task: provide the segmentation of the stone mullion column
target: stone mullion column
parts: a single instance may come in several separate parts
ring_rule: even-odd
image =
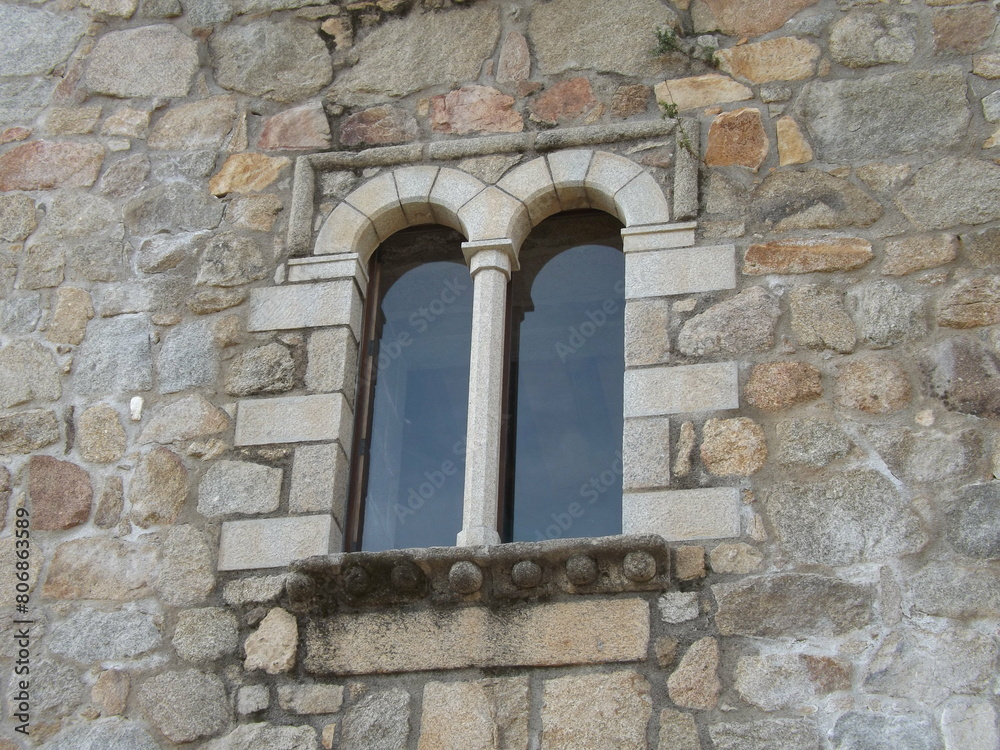
[[[462,243],[473,281],[474,288],[467,433],[467,444],[462,529],[457,538],[458,546],[471,546],[500,544],[497,528],[497,509],[499,489],[502,389],[504,377],[504,349],[506,320],[507,286],[516,261],[511,240],[504,239]]]

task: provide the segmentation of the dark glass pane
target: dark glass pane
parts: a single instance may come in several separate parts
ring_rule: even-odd
[[[399,548],[453,545],[461,527],[471,334],[472,282],[456,235],[433,232],[382,247],[378,316],[376,331],[377,352],[369,434],[368,476],[364,496],[364,514],[361,549],[373,551]]]
[[[513,278],[509,426],[513,438],[507,451],[514,458],[512,471],[508,471],[505,536],[514,541],[535,541],[548,538],[601,536],[621,533],[622,465],[621,461],[624,354],[624,257],[620,249],[620,224],[601,218],[551,219],[536,230],[520,253],[522,268]]]

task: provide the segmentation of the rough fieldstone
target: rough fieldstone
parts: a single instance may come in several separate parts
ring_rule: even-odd
[[[688,320],[682,329],[678,341],[678,347],[683,354],[690,356],[702,356],[716,354],[744,354],[750,352],[770,350],[774,344],[774,329],[780,312],[777,300],[763,288],[753,286],[730,299],[715,305]]]
[[[755,365],[751,372],[744,390],[744,396],[749,404],[764,411],[775,411],[802,403],[806,403],[822,396],[822,384],[819,370],[810,364],[802,362],[772,362]]]
[[[997,727],[997,713],[993,706],[986,700],[960,696],[956,696],[946,704],[941,717],[941,726],[946,750],[958,750],[962,748],[980,748],[985,749],[1000,746],[1000,734]]]
[[[106,403],[87,408],[80,416],[78,426],[78,447],[81,455],[85,460],[100,463],[109,463],[117,460],[123,456],[127,446],[126,436],[117,411]]]
[[[228,95],[212,97],[174,107],[166,111],[155,124],[147,139],[148,148],[162,150],[187,150],[208,149],[219,150],[223,144],[226,136],[233,128],[237,112],[236,96]]]
[[[295,664],[296,651],[298,646],[298,627],[296,618],[281,608],[272,608],[261,622],[256,631],[247,638],[244,645],[246,656],[244,663],[244,669],[249,672],[259,669],[263,670],[268,674],[278,674],[291,671]],[[359,746],[367,746],[363,741]]]
[[[726,76],[715,74],[704,75],[670,80],[659,83],[653,88],[658,104],[675,104],[680,111],[754,98],[751,89]]]
[[[700,615],[700,608],[697,592],[669,592],[659,597],[657,601],[658,610],[663,621],[672,624],[677,624],[695,619]]]
[[[340,142],[352,147],[361,144],[382,145],[410,142],[419,136],[419,127],[416,120],[408,110],[387,105],[381,105],[351,115],[342,122],[340,133]]]
[[[936,53],[952,53],[960,55],[968,55],[983,48],[996,27],[997,17],[991,6],[978,4],[970,7],[957,8],[935,11],[932,18],[935,47]]]
[[[178,525],[169,529],[162,545],[162,565],[154,586],[165,603],[175,606],[189,606],[203,602],[215,586],[214,542],[203,532],[191,525]]]
[[[133,609],[105,612],[84,606],[67,619],[51,628],[48,644],[51,651],[83,664],[99,661],[127,659],[147,653],[160,645],[161,636],[155,624],[153,615]]]
[[[542,712],[542,747],[569,747],[590,750],[598,748],[617,748],[621,750],[638,750],[646,747],[646,727],[652,715],[649,683],[639,674],[628,670],[607,673],[565,677],[545,680],[544,685]],[[603,700],[596,704],[587,697],[596,695],[603,695]]]
[[[271,157],[256,153],[241,153],[229,156],[218,173],[213,176],[209,184],[209,190],[213,195],[222,196],[232,193],[241,193],[258,192],[271,185],[291,162],[287,157]]]
[[[0,81],[0,125],[24,122],[31,122],[45,109],[56,86],[56,81],[48,78],[33,77],[35,78],[17,78]],[[26,139],[31,131],[26,128],[10,128],[0,132],[0,143]]]
[[[5,5],[0,8],[0,24],[7,42],[0,51],[0,76],[20,76],[47,75],[56,67],[66,61],[87,29],[87,22],[83,17],[62,13],[58,14],[45,10],[18,5]]]
[[[59,399],[62,393],[60,371],[52,354],[42,345],[32,339],[19,339],[0,349],[0,402],[6,408],[34,400],[45,401],[54,401]]]
[[[9,336],[27,335],[34,333],[42,317],[41,294],[34,292],[26,292],[4,302],[0,315],[0,331]]]
[[[124,504],[124,491],[122,478],[118,476],[113,476],[106,479],[99,498],[95,512],[94,522],[97,527],[103,529],[109,529],[115,527],[119,523]]]
[[[839,405],[860,410],[870,414],[886,414],[903,408],[911,401],[911,387],[906,370],[898,361],[892,359],[870,357],[844,364],[839,369],[836,382],[836,400]]]
[[[814,722],[807,719],[775,719],[744,722],[719,723],[710,726],[709,731],[715,750],[819,750],[820,744],[819,733]]]
[[[898,276],[940,266],[951,262],[957,257],[958,241],[954,235],[943,234],[893,238],[886,242],[882,271],[884,275]],[[963,245],[967,238],[963,235]]]
[[[30,665],[31,709],[35,715],[50,720],[70,715],[80,706],[84,699],[84,686],[81,676],[75,668],[48,658],[38,659],[33,658]],[[11,704],[10,693],[14,692],[13,688],[16,683],[12,678],[8,691],[7,704]]]
[[[169,443],[208,437],[228,430],[231,424],[231,419],[224,411],[214,406],[199,394],[195,393],[185,397],[162,408],[149,422],[140,435],[140,443]]]
[[[805,285],[793,289],[790,295],[791,327],[796,339],[800,345],[816,349],[833,349],[838,352],[849,353],[853,351],[857,342],[854,324],[845,308],[842,293],[832,286]]]
[[[125,98],[134,97],[182,97],[188,94],[192,80],[199,67],[197,43],[170,25],[164,24],[111,32],[102,35],[90,55],[85,75],[86,85],[92,92]]]
[[[680,706],[688,708],[711,709],[717,705],[722,686],[718,678],[719,658],[719,649],[718,642],[715,638],[707,637],[695,642],[689,647],[677,668],[668,679],[667,684],[671,701]]]
[[[875,222],[882,214],[881,206],[853,183],[818,170],[780,171],[768,176],[753,193],[751,208],[754,217],[765,227],[779,232],[800,229],[826,229],[850,226],[867,226]]]
[[[680,24],[677,15],[667,7],[653,0],[623,0],[612,5],[590,3],[585,0],[555,0],[533,8],[528,28],[539,69],[545,75],[561,74],[567,71],[585,69],[645,78],[658,73],[663,67],[663,61],[649,54],[648,48],[654,41],[653,30],[662,26],[674,28]],[[649,44],[636,42],[649,39]]]
[[[286,576],[281,574],[274,576],[258,576],[239,579],[228,582],[223,589],[223,601],[232,606],[244,606],[248,604],[268,604],[276,602],[284,591]]]
[[[242,227],[264,232],[270,232],[276,220],[278,213],[284,208],[280,197],[272,194],[265,194],[257,195],[249,194],[239,196],[232,202],[227,210],[227,217],[235,226]]]
[[[108,117],[104,122],[100,130],[103,135],[128,137],[133,138],[145,138],[148,131],[150,116],[150,111],[128,107],[123,107]]]
[[[152,593],[151,584],[157,575],[159,553],[155,545],[107,538],[94,537],[77,539],[60,544],[55,550],[42,591],[44,596],[55,599],[93,599],[123,601],[144,598]]]
[[[301,715],[334,713],[339,710],[343,702],[344,687],[340,685],[330,685],[317,684],[313,685],[283,685],[278,687],[278,702],[282,708]]]
[[[138,692],[138,705],[140,710],[157,729],[173,742],[188,742],[202,737],[215,735],[228,724],[232,712],[223,682],[215,674],[207,674],[194,669],[161,673],[146,681]]]
[[[780,166],[784,166],[807,163],[813,159],[813,151],[801,131],[797,122],[789,116],[783,116],[776,121],[776,132]]]
[[[434,96],[431,100],[431,127],[436,132],[455,134],[462,134],[482,132],[519,132],[523,130],[523,117],[513,109],[515,102],[514,98],[506,95],[493,88],[479,85],[467,85],[443,95]]]
[[[125,198],[134,194],[143,184],[150,171],[151,167],[148,157],[144,154],[134,154],[110,165],[105,171],[101,181],[101,193],[117,198]]]
[[[1000,275],[970,278],[959,281],[941,297],[937,307],[936,318],[938,325],[954,328],[967,328],[990,325],[1000,322]]]
[[[235,307],[243,303],[247,297],[247,292],[243,290],[227,289],[205,289],[197,292],[187,301],[187,308],[197,315],[205,315]]]
[[[207,322],[196,321],[180,325],[170,331],[161,346],[156,365],[159,389],[164,393],[172,393],[214,383],[217,378],[219,367],[218,354],[210,327]]]
[[[991,228],[981,232],[964,234],[961,237],[962,246],[966,257],[971,264],[978,267],[987,267],[1000,266],[1000,228]]]
[[[126,709],[131,680],[127,672],[116,669],[109,669],[101,672],[91,690],[91,699],[100,709],[104,716],[124,715]]]
[[[704,159],[707,166],[744,166],[756,172],[768,155],[770,146],[769,139],[763,128],[760,110],[753,108],[744,108],[729,112],[721,113],[713,120],[709,130],[707,148]]]
[[[213,661],[236,652],[238,645],[238,633],[239,623],[235,614],[225,608],[212,607],[197,609],[189,609],[179,612],[172,640],[172,645],[182,659],[196,662]]]
[[[951,337],[930,348],[925,356],[924,369],[927,374],[931,393],[945,404],[948,410],[985,417],[1000,417],[1000,363],[994,353],[977,339],[970,336]]]
[[[715,621],[721,635],[742,635],[768,637],[783,635],[830,635],[846,633],[866,625],[871,620],[874,591],[870,586],[851,583],[830,577],[808,574],[785,574],[747,578],[733,583],[717,584],[711,588],[719,606]]]
[[[224,737],[215,740],[205,745],[205,750],[275,750],[279,747],[283,750],[316,750],[316,730],[309,726],[300,726],[296,727],[263,723],[255,723],[240,726]]]
[[[821,49],[811,42],[793,37],[779,37],[756,43],[747,44],[721,50],[716,53],[720,69],[736,78],[755,83],[765,83],[773,81],[787,81],[809,79],[813,74],[816,61],[820,55]]]
[[[243,26],[228,26],[212,35],[209,46],[217,83],[224,88],[281,102],[291,102],[308,98],[330,83],[333,77],[332,62],[326,47],[319,35],[309,26],[291,21],[279,22],[255,21]]]
[[[757,0],[704,0],[710,10],[719,30],[728,35],[737,37],[748,36],[757,36],[778,29],[798,12],[815,4],[818,0],[770,0],[764,3]]]
[[[258,148],[273,150],[306,149],[328,150],[332,144],[329,122],[321,104],[316,101],[287,110],[267,118],[264,122],[262,132],[257,144]]]
[[[501,47],[496,74],[496,81],[502,84],[517,83],[527,80],[530,75],[531,57],[527,41],[523,35],[515,31],[509,31]]]
[[[270,263],[262,251],[258,242],[251,238],[229,233],[224,233],[210,238],[204,248],[196,280],[197,285],[229,287],[248,283],[266,277],[270,271]]]
[[[912,170],[909,164],[895,164],[883,162],[872,162],[856,169],[855,174],[863,183],[876,192],[885,195],[895,192],[911,174]]]
[[[782,464],[801,464],[817,467],[823,467],[838,459],[845,457],[849,453],[852,443],[835,422],[825,419],[810,417],[779,422],[776,429],[778,440],[777,458]]]
[[[965,486],[958,492],[947,515],[947,538],[953,548],[961,554],[980,559],[993,559],[1000,558],[1000,481]]]
[[[612,116],[624,119],[636,115],[646,113],[652,91],[651,87],[641,84],[620,85],[612,98],[611,105]]]
[[[45,190],[67,187],[90,187],[97,179],[105,154],[104,146],[96,143],[85,143],[66,141],[40,141],[26,143],[0,154],[0,191],[27,190]]]
[[[46,339],[54,343],[62,343],[78,345],[83,341],[86,332],[87,324],[94,316],[94,311],[89,294],[84,290],[71,287],[60,287],[57,291],[57,298],[54,312],[46,331]]]
[[[974,694],[984,689],[995,674],[995,663],[1000,650],[993,639],[974,630],[952,625],[938,633],[916,627],[892,634],[882,645],[869,667],[869,674],[864,684],[869,691],[909,699],[927,705],[936,705],[955,693]]]
[[[527,677],[516,677],[462,682],[429,682],[424,685],[421,716],[419,750],[459,750],[470,747],[526,747],[528,743],[528,718],[530,710],[529,685]]]
[[[990,568],[969,568],[950,561],[946,564],[933,562],[926,565],[910,579],[911,596],[915,610],[928,615],[962,620],[995,617],[1000,616],[1000,580]]]
[[[749,476],[760,470],[765,464],[767,457],[767,448],[763,430],[759,425],[747,418],[740,417],[731,419],[708,419],[703,428],[703,436],[700,455],[703,464],[710,473],[720,476]]]
[[[589,81],[586,77],[577,77],[557,82],[537,97],[530,106],[531,117],[534,121],[549,125],[564,124],[591,112],[598,104]]]
[[[908,500],[882,474],[869,470],[859,470],[813,483],[785,482],[764,491],[764,508],[784,551],[794,559],[803,563],[835,566],[883,560],[918,551],[928,540],[919,517],[913,512]]]
[[[185,503],[187,496],[187,470],[178,456],[167,448],[157,447],[146,453],[140,458],[133,477],[129,485],[129,500],[131,504],[130,518],[137,525],[144,529],[157,524],[171,524],[176,520]]]
[[[247,715],[259,712],[265,710],[270,704],[270,693],[267,685],[246,685],[239,688],[237,700],[237,712],[241,715]]]
[[[136,282],[107,286],[99,307],[100,316],[105,318],[119,315],[144,312],[156,312],[174,314],[181,302],[191,291],[189,280],[178,274],[150,279],[142,279]]]
[[[72,463],[58,460],[49,456],[35,455],[28,462],[28,490],[32,505],[32,526],[38,530],[51,531],[71,528],[86,522],[89,517],[93,496],[90,478],[86,471]]]
[[[129,750],[157,750],[159,746],[142,725],[120,718],[113,718],[95,722],[73,725],[46,745],[54,750],[109,750],[113,748],[129,748]]]
[[[199,487],[198,511],[208,517],[237,513],[245,514],[274,512],[278,508],[283,470],[247,462],[223,460],[214,463],[204,476]]]
[[[27,290],[40,289],[55,287],[62,283],[64,276],[65,257],[61,246],[51,242],[38,242],[27,247],[17,279],[17,289]]]
[[[955,434],[927,431],[907,435],[908,450],[904,470],[907,478],[922,482],[936,481],[967,472],[983,453],[983,447],[977,434],[970,430]]]
[[[0,415],[0,455],[21,454],[31,453],[60,440],[59,424],[55,412],[47,410],[31,410]]]
[[[295,363],[288,349],[275,342],[245,352],[236,357],[230,366],[230,371],[225,384],[226,392],[231,395],[244,396],[266,393],[279,393],[291,390],[294,386]]]
[[[941,149],[956,145],[964,136],[970,115],[966,94],[965,76],[961,69],[954,67],[927,71],[920,70],[892,73],[887,75],[835,81],[817,81],[809,84],[802,93],[798,106],[820,157],[823,161],[842,162],[881,158],[933,149]]]
[[[164,234],[156,235],[142,242],[136,256],[136,266],[145,273],[159,273],[176,267],[195,254],[194,243],[198,235],[194,233],[171,235]]]
[[[187,0],[181,4],[187,19],[193,28],[210,28],[216,24],[225,23],[231,20],[234,14],[234,8],[231,0]]]
[[[190,183],[176,181],[150,188],[126,203],[124,211],[125,222],[132,235],[147,236],[162,232],[193,231],[216,228],[222,219],[223,203],[203,190]]]
[[[46,236],[56,239],[83,237],[100,233],[118,221],[119,208],[106,198],[81,192],[67,192],[56,193],[48,211]],[[119,225],[116,238],[121,239],[121,229]]]
[[[831,686],[817,685],[813,678],[814,669],[809,668],[818,661],[799,654],[781,653],[741,656],[736,669],[734,686],[744,700],[765,711],[771,712],[785,708],[798,708],[811,701],[818,693],[831,691],[826,688],[850,689],[850,671],[842,665],[835,666],[841,678]]]
[[[953,157],[946,157],[920,169],[911,186],[900,193],[895,202],[903,213],[917,226],[924,229],[941,229],[961,224],[978,224],[1000,219],[1000,166],[976,159]]]
[[[35,203],[30,197],[20,194],[0,195],[0,239],[12,242],[19,242],[25,240],[38,226],[37,212]]]
[[[887,348],[923,337],[928,330],[924,318],[923,299],[919,296],[905,293],[899,285],[885,281],[877,280],[868,286],[861,292],[852,294],[859,315],[862,339],[874,349]],[[998,320],[1000,320],[1000,293],[998,293]]]
[[[913,57],[917,47],[916,34],[918,17],[912,14],[904,13],[880,14],[868,11],[862,11],[847,16],[831,26],[829,47],[831,55],[839,62],[849,67],[862,68],[888,63],[906,63]]]
[[[100,119],[102,110],[100,106],[94,107],[62,107],[52,109],[47,117],[45,127],[48,134],[69,135],[75,135],[92,133]]]
[[[764,558],[761,552],[753,546],[743,543],[722,543],[711,550],[709,558],[712,571],[719,573],[733,573],[743,575],[758,571],[762,566]]]

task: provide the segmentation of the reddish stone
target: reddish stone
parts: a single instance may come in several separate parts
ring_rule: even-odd
[[[612,116],[623,118],[646,113],[648,104],[652,91],[651,87],[640,84],[619,86],[612,99],[611,106]]]
[[[33,528],[46,531],[67,529],[86,522],[90,514],[93,492],[89,475],[77,465],[47,456],[36,455],[31,457],[29,464],[28,490],[31,502]]]
[[[0,145],[8,143],[27,139],[32,133],[31,129],[19,126],[8,128],[0,132]]]
[[[267,119],[264,124],[263,131],[258,142],[258,148],[273,150],[311,149],[325,149],[330,147],[332,142],[328,119],[322,107],[317,101],[305,105],[284,111]]]
[[[849,663],[831,657],[815,655],[802,655],[801,658],[809,672],[810,678],[819,693],[823,694],[841,690],[851,690],[851,668]]]
[[[589,80],[584,77],[579,77],[557,83],[538,97],[531,106],[532,119],[551,125],[571,120],[583,114],[591,109],[597,104]]]
[[[530,74],[530,54],[527,42],[523,35],[515,31],[510,31],[505,39],[500,54],[496,77],[497,83],[518,83],[527,79]]]
[[[871,244],[863,238],[841,237],[781,240],[752,244],[745,253],[743,272],[748,275],[761,275],[773,273],[798,273],[827,272],[856,269],[866,264],[874,255]]]
[[[944,10],[935,12],[933,20],[935,51],[939,53],[953,53],[961,55],[967,55],[982,49],[994,31],[997,22],[996,14],[988,4],[978,4],[969,7]]]
[[[769,140],[763,128],[760,111],[753,108],[745,108],[721,114],[713,120],[709,130],[707,150],[705,156],[705,163],[710,166],[744,166],[756,172],[769,153]]]
[[[884,414],[898,410],[906,406],[911,400],[911,387],[906,371],[900,363],[895,360],[885,358],[871,357],[867,359],[853,361],[841,366],[837,378],[837,402],[842,406],[856,409],[871,414]]]
[[[521,132],[523,128],[523,117],[513,109],[515,100],[493,88],[476,85],[469,85],[431,99],[431,123],[433,131],[454,134],[463,134],[479,132]]]
[[[105,153],[104,146],[93,143],[34,141],[12,149],[0,156],[0,191],[50,189],[64,187],[89,187],[97,180]]]
[[[774,411],[813,400],[822,396],[822,385],[820,371],[811,364],[800,362],[771,362],[755,365],[751,373],[744,391],[744,396],[749,404],[764,411]]]
[[[411,141],[418,137],[419,129],[415,118],[405,110],[383,105],[357,113],[346,118],[341,127],[340,138],[341,143],[350,146],[365,144],[379,145],[401,143]]]

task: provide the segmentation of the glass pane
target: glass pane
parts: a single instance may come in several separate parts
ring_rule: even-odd
[[[376,334],[377,348],[361,549],[372,551],[403,548],[453,545],[461,527],[471,334],[472,284],[457,238],[444,239],[442,233],[429,233],[400,251],[393,246],[382,248],[378,316]]]
[[[509,430],[512,434],[513,470],[507,474],[506,537],[514,541],[535,541],[549,538],[598,536],[621,533],[622,462],[621,458],[624,355],[624,261],[616,224],[590,219],[551,222],[520,251],[522,268],[513,281]],[[569,234],[598,240],[573,244]]]

